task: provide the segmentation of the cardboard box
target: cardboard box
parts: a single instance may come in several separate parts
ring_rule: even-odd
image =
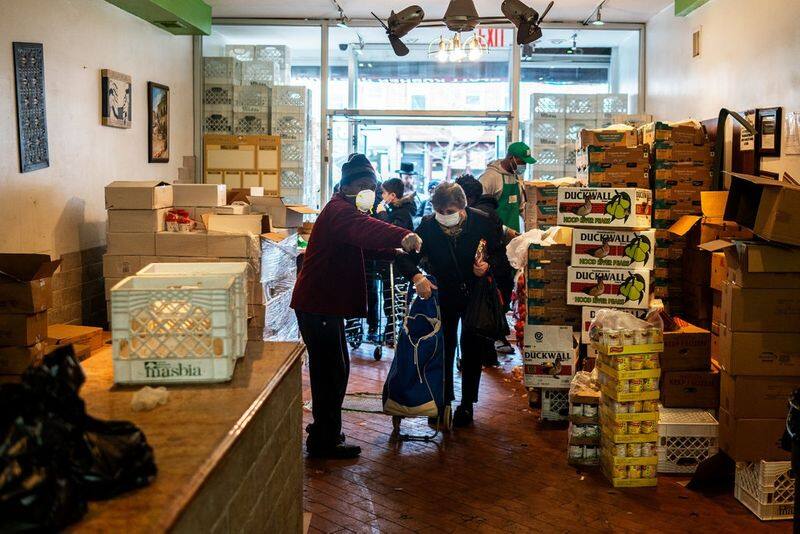
[[[643,143],[650,145],[660,141],[669,141],[677,143],[685,143],[697,145],[702,145],[706,142],[707,136],[703,127],[693,122],[677,123],[670,124],[658,121],[641,126],[640,130]]]
[[[589,337],[589,330],[591,325],[595,318],[597,311],[603,309],[602,307],[583,306],[581,309],[581,343],[589,345],[591,341]],[[648,315],[649,310],[640,309],[625,309],[624,311],[633,315],[638,318],[643,319]]]
[[[0,346],[30,346],[45,340],[47,335],[47,311],[28,315],[20,314],[0,314]]]
[[[115,233],[125,233],[129,232],[138,233],[163,231],[165,227],[165,217],[169,209],[148,210],[140,209],[134,210],[108,210],[108,232]]]
[[[724,191],[703,191],[701,194],[700,215],[689,215],[681,217],[678,221],[669,228],[669,232],[679,238],[685,238],[690,247],[698,246],[716,240],[751,239],[753,234],[747,229],[734,222],[726,220],[724,212],[728,194]]]
[[[226,203],[229,205],[235,202],[245,202],[249,203],[247,196],[264,196],[264,187],[248,187],[246,188],[227,188]]]
[[[689,324],[677,330],[670,332],[664,332],[664,350],[661,356],[661,367],[663,371],[708,371],[710,364],[710,346],[711,340],[709,331],[693,325]]]
[[[571,326],[540,326],[526,325],[523,352],[524,371],[525,375],[524,379],[526,387],[569,387],[571,378],[575,371],[576,357],[576,345]]]
[[[614,268],[635,268],[651,270],[654,266],[655,230],[649,230],[640,232],[630,231],[617,231],[601,229],[587,229],[575,228],[573,232],[571,259],[571,265],[585,267],[592,266]]]
[[[174,204],[180,206],[205,207],[210,207],[225,206],[227,202],[226,186],[223,184],[175,184],[173,187],[173,196]]]
[[[105,206],[106,210],[127,209],[151,210],[171,207],[173,203],[173,189],[171,185],[163,181],[152,180],[148,181],[114,181],[105,187]]]
[[[38,343],[28,347],[0,347],[0,375],[21,375],[29,366],[41,363],[43,357],[45,352],[45,343]]]
[[[110,255],[125,255],[129,256],[138,255],[156,255],[156,234],[152,232],[147,233],[107,233],[107,242],[106,253]]]
[[[76,325],[58,324],[48,325],[47,332],[47,343],[50,345],[61,345],[76,344],[88,346],[90,350],[97,350],[103,347],[103,332],[102,328],[96,327]]]
[[[215,233],[211,232],[206,236],[207,250],[208,255],[214,257],[239,258],[260,258],[260,236],[256,235],[242,235],[219,233]]]
[[[688,162],[709,165],[713,164],[713,145],[709,144],[699,146],[691,144],[676,143],[671,141],[657,141],[652,146],[653,157],[656,162]]]
[[[730,282],[726,281],[722,291],[722,323],[733,332],[796,332],[800,323],[800,288],[791,289],[783,288],[743,288]]]
[[[724,409],[734,418],[785,418],[789,409],[788,402],[794,390],[800,387],[800,376],[787,377],[775,376],[733,376],[723,372],[720,383],[720,407]]]
[[[119,278],[133,275],[146,265],[142,265],[142,258],[149,258],[149,256],[143,256],[133,255],[132,256],[103,254],[103,276],[108,277]],[[151,261],[147,263],[153,263]]]
[[[722,323],[722,294],[720,290],[712,289],[712,317],[711,315],[712,324],[716,324],[718,325]],[[719,334],[718,332],[715,333]]]
[[[583,188],[561,187],[558,191],[558,224],[565,226],[577,226],[600,227],[620,229],[637,229],[642,230],[649,229],[651,225],[652,203],[652,193],[649,189],[623,188],[612,189],[604,188]]]
[[[247,197],[251,203],[254,212],[263,213],[267,213],[270,217],[270,222],[271,226],[282,228],[297,228],[303,225],[303,219],[305,215],[314,215],[320,212],[307,206],[301,205],[286,205],[281,197]]]
[[[726,373],[733,376],[745,375],[752,376],[800,376],[800,332],[784,333],[742,332],[732,332],[722,323],[719,327],[719,364]]]
[[[778,419],[737,419],[721,408],[719,412],[719,448],[736,462],[758,461],[762,460],[773,461],[788,461],[792,455],[781,448],[780,441],[785,429],[786,424],[785,417]]]
[[[210,214],[204,218],[204,224],[209,232],[213,232],[233,234],[255,235],[259,235],[270,232],[270,224],[269,217],[264,214],[232,215],[215,214]]]
[[[541,181],[523,182],[525,196],[524,217],[526,231],[536,228],[545,229],[557,224],[558,188],[565,185],[574,186],[578,183],[573,179],[566,180],[562,179],[553,181]]]
[[[763,239],[793,245],[800,245],[800,186],[774,180],[741,174],[730,173],[731,181],[725,212],[725,219],[736,222],[751,230]]]
[[[711,332],[711,356],[712,368],[720,369],[720,363],[719,365],[720,355],[719,326],[719,324],[712,323],[710,328]]]
[[[592,164],[608,164],[619,165],[634,164],[638,166],[649,166],[650,162],[650,147],[644,143],[634,147],[620,146],[611,147],[590,145],[576,152],[576,164],[577,168],[582,168],[587,167]]]
[[[619,165],[607,164],[591,164],[587,167],[578,171],[576,175],[581,182],[587,184],[591,187],[643,188],[649,189],[650,185],[650,169],[649,164],[640,166],[633,164],[623,164]]]
[[[711,254],[711,268],[710,287],[717,291],[721,291],[723,283],[725,282],[727,275],[727,265],[725,255],[723,252],[715,252]]]
[[[675,162],[657,161],[652,165],[655,182],[655,188],[660,189],[707,190],[711,188],[713,178],[713,174],[710,165],[702,163],[684,162],[685,163]]]
[[[580,131],[578,136],[576,148],[581,149],[591,146],[612,147],[634,147],[638,145],[638,135],[635,129],[631,129],[627,130],[597,129],[585,129]]]
[[[705,408],[716,409],[720,402],[720,373],[710,370],[702,371],[669,371],[662,374],[660,386],[662,405],[668,408]]]
[[[775,246],[766,243],[752,242],[737,242],[733,243],[722,240],[718,240],[704,244],[701,248],[714,252],[720,251],[724,252],[725,279],[741,287],[748,288],[800,288],[800,249]]]
[[[627,269],[623,270],[587,267],[568,267],[567,304],[579,306],[592,306],[646,309],[650,306],[650,271],[642,269]]]
[[[155,235],[155,255],[161,256],[193,257],[198,256],[209,256],[207,245],[206,233],[202,232],[160,232]]]
[[[58,260],[52,261],[49,255],[43,254],[19,254],[9,253],[0,255],[0,313],[17,313],[30,314],[47,310],[52,304],[52,298],[50,278],[62,262]]]

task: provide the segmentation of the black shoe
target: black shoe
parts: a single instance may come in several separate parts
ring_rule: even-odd
[[[501,366],[501,364],[496,357],[494,359],[488,358],[482,364],[484,368],[496,368]]]
[[[341,443],[332,447],[324,448],[308,448],[307,453],[309,458],[328,459],[355,459],[359,457],[361,453],[361,448],[358,446]]]
[[[453,427],[465,427],[473,423],[473,408],[460,405],[456,410],[453,417]]]

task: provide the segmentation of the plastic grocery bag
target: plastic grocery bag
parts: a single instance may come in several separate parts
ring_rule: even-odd
[[[78,392],[85,379],[70,344],[59,348],[47,355],[41,365],[27,370],[23,376],[21,384],[3,384],[0,389],[0,438],[0,531],[57,531],[80,519],[86,511],[88,499],[107,498],[151,482],[156,472],[152,450],[140,430],[129,422],[103,422],[88,416]]]
[[[528,250],[531,244],[536,244],[544,246],[549,246],[561,244],[571,245],[571,234],[569,229],[562,227],[554,226],[544,231],[535,228],[516,237],[510,241],[506,248],[507,257],[512,267],[518,270],[522,269],[526,266],[528,257]],[[569,239],[565,239],[568,233]]]
[[[660,312],[662,308],[658,306],[651,306],[645,319],[638,319],[632,312],[618,309],[601,309],[596,311],[594,319],[590,325],[589,330],[589,337],[594,341],[599,340],[599,333],[604,330],[619,330],[626,329],[633,330],[652,327],[658,328],[662,333],[664,330],[664,324]]]

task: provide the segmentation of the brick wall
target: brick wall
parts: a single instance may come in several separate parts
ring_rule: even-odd
[[[59,323],[106,327],[107,322],[102,259],[106,247],[96,247],[90,249],[61,255],[62,264],[52,278],[53,294],[53,306],[48,312],[48,323],[53,324]]]
[[[299,359],[286,374],[264,406],[258,411],[230,450],[211,473],[172,531],[179,533],[209,532],[213,534],[270,532],[291,533],[302,533],[302,486],[303,482],[301,364]]]

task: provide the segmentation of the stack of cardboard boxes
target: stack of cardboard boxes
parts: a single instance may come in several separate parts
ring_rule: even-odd
[[[60,264],[60,260],[52,261],[48,255],[38,254],[0,254],[0,382],[14,380],[30,365],[43,358],[48,332],[47,311],[52,305],[51,277]]]
[[[168,184],[156,181],[135,182],[113,182],[106,187],[106,206],[109,218],[106,254],[103,261],[106,286],[106,300],[110,301],[110,289],[126,277],[134,274],[151,263],[246,262],[251,266],[248,277],[248,301],[250,321],[263,330],[264,294],[260,282],[261,233],[269,230],[269,218],[262,215],[249,215],[235,212],[241,207],[227,205],[226,185],[212,184]],[[166,231],[165,218],[170,209],[180,209],[189,213],[189,217],[199,223],[194,230],[181,232]]]
[[[585,185],[594,187],[637,188],[650,189],[650,146],[639,143],[637,131],[631,128],[630,130],[583,130],[578,137],[578,143],[576,157],[576,177]]]
[[[700,192],[711,189],[711,171],[713,160],[713,148],[707,139],[705,130],[695,123],[669,124],[655,121],[640,128],[641,140],[649,146],[653,164],[654,200],[654,218],[653,225],[656,229],[659,253],[657,260],[655,282],[655,296],[668,302],[672,313],[679,314],[683,312],[684,293],[682,280],[686,271],[682,259],[685,246],[683,240],[669,233],[669,228],[683,215],[701,215]]]

